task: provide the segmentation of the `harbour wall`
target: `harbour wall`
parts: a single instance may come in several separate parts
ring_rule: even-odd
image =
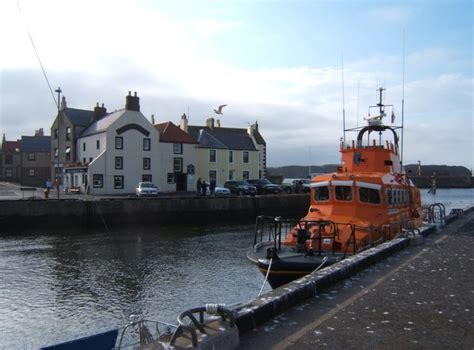
[[[134,224],[190,224],[216,222],[240,222],[244,221],[253,222],[258,215],[277,215],[289,217],[302,217],[309,206],[309,196],[301,194],[282,195],[227,197],[167,197],[140,199],[133,198],[125,199],[76,200],[72,199],[0,201],[0,232],[11,227],[41,227],[68,226],[85,227],[106,225],[111,227],[115,225]]]

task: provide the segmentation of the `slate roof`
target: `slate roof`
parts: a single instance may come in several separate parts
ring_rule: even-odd
[[[21,150],[24,152],[41,152],[50,153],[51,151],[50,146],[51,148],[51,137],[49,136],[22,136],[21,143]]]
[[[188,131],[190,135],[200,142],[201,147],[208,148],[224,148],[234,150],[249,150],[253,151],[257,150],[251,138],[248,134],[246,129],[236,128],[229,128],[217,127],[211,128],[203,126],[188,126]]]
[[[91,124],[81,133],[80,137],[88,136],[99,133],[105,132],[110,125],[122,116],[125,112],[140,113],[140,112],[129,111],[122,109],[108,114],[95,122]]]
[[[160,142],[179,143],[194,144],[198,144],[197,140],[174,124],[170,120],[169,122],[157,124],[153,126],[160,132]]]
[[[77,109],[73,108],[67,108],[63,111],[70,120],[73,125],[82,126],[86,127],[90,124],[93,117],[94,113],[93,111]]]
[[[266,143],[264,139],[261,135],[258,130],[254,130],[254,131],[253,135],[257,143],[257,144],[262,145],[266,145]]]

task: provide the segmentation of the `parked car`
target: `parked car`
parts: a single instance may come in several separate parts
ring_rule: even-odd
[[[157,186],[150,182],[139,182],[136,188],[136,196],[138,197],[151,196],[157,196],[158,194],[158,190]]]
[[[243,180],[234,180],[232,181],[227,181],[224,183],[224,187],[229,189],[231,193],[239,195],[254,195],[258,192],[255,186],[250,185],[247,181]]]
[[[219,185],[216,185],[214,192],[216,196],[223,196],[230,195],[231,193],[231,191],[229,189]],[[209,184],[206,188],[206,195],[209,196],[210,194]]]
[[[287,193],[306,193],[310,192],[310,185],[311,181],[310,179],[298,178],[285,178],[282,182],[281,186],[283,190]]]
[[[272,183],[267,179],[263,178],[265,179],[257,179],[247,180],[247,182],[251,185],[255,186],[257,190],[257,194],[277,194],[282,192],[282,190],[281,186]]]

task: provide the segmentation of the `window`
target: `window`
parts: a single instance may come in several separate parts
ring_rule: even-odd
[[[151,159],[149,158],[143,158],[143,170],[150,170],[151,168]]]
[[[381,202],[380,198],[380,194],[379,190],[364,187],[360,187],[359,190],[359,200],[362,202],[367,203],[378,204]]]
[[[216,162],[216,150],[209,150],[209,162],[213,162],[212,163]]]
[[[243,163],[249,163],[249,152],[247,151],[243,151]]]
[[[92,162],[93,158],[91,156],[89,159],[89,162]]]
[[[58,158],[58,148],[54,148],[54,157],[57,158]]]
[[[315,187],[314,190],[314,200],[317,201],[325,201],[329,200],[329,187],[327,186],[321,186],[319,187]]]
[[[86,152],[86,144],[87,143],[83,142],[83,148],[82,146],[84,152],[85,150]]]
[[[13,169],[9,168],[6,168],[5,171],[5,176],[8,178],[12,178],[13,176]]]
[[[168,173],[167,176],[167,183],[170,184],[174,184],[175,182],[175,178],[174,173]]]
[[[353,200],[352,199],[352,188],[349,186],[335,186],[335,194],[336,200],[349,201]]]
[[[182,154],[183,152],[183,145],[180,143],[174,143],[174,154]]]
[[[234,179],[234,175],[235,171],[233,170],[229,170],[228,180],[232,180]]]
[[[35,169],[29,169],[28,174],[30,177],[34,177],[35,175]]]
[[[152,175],[150,174],[143,174],[142,177],[142,182],[152,182]]]
[[[100,150],[100,140],[96,140],[96,149],[99,150]]]
[[[115,175],[114,178],[114,189],[123,189],[124,187],[124,176],[119,175]]]
[[[215,170],[209,170],[209,180],[213,179],[217,180],[217,171]]]
[[[116,156],[115,159],[115,169],[123,169],[123,157],[119,156]]]
[[[248,180],[250,178],[249,173],[249,171],[244,171],[243,170],[242,175],[243,180]]]
[[[70,161],[71,159],[71,147],[66,147],[65,152],[65,159],[66,161]]]
[[[116,138],[115,136],[115,149],[123,149],[123,137],[121,137],[117,136]]]
[[[229,163],[233,163],[233,151],[229,151]]]
[[[35,153],[28,153],[28,160],[31,161],[35,161]]]
[[[173,163],[173,169],[175,173],[181,173],[183,169],[183,159],[181,158],[174,158]]]
[[[57,127],[55,130],[54,128],[54,139],[57,139],[59,134]]]
[[[84,156],[83,160],[83,164],[86,164],[86,158]]]
[[[151,142],[150,138],[144,138],[143,141],[143,150],[146,151],[150,151],[151,147]]]
[[[103,186],[103,175],[101,174],[93,174],[93,178],[92,183],[93,181],[93,187],[96,188],[102,188]]]
[[[71,127],[67,127],[66,130],[66,140],[71,140]]]
[[[387,202],[389,205],[393,204],[392,192],[391,188],[388,188],[386,191],[387,198]]]
[[[6,154],[5,157],[5,164],[13,164],[13,155],[11,154]]]

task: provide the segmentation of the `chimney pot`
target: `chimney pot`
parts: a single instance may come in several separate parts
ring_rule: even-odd
[[[137,96],[137,92],[135,90],[134,95],[136,98]]]

